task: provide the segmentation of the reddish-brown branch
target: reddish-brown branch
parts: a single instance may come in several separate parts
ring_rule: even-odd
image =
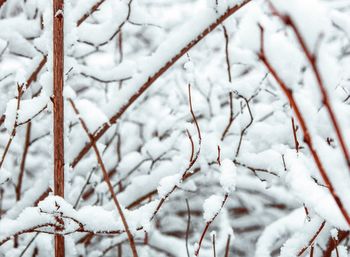
[[[64,0],[54,0],[53,3],[53,84],[53,120],[54,154],[54,194],[64,198],[64,122],[64,104],[63,97],[64,75],[64,16],[63,12],[64,8]],[[55,257],[65,257],[65,251],[64,236],[56,234],[55,237]]]
[[[196,127],[198,136],[198,142],[199,146],[197,151],[194,157],[192,156],[187,167],[182,174],[181,178],[180,183],[185,179],[188,172],[191,169],[198,159],[200,154],[201,148],[201,142],[202,140],[201,135],[201,131],[196,117],[193,110],[192,101],[191,86],[192,85],[188,84],[188,89],[189,107],[191,115]],[[176,189],[178,185],[175,185],[166,195],[161,198],[150,220],[153,220],[156,215],[164,203]]]
[[[95,141],[98,141],[106,132],[112,125],[116,123],[119,119],[125,112],[145,91],[163,74],[171,67],[173,66],[175,62],[179,59],[185,54],[194,46],[211,32],[219,25],[225,20],[245,5],[251,1],[249,0],[244,0],[241,4],[228,9],[225,13],[209,26],[193,40],[187,45],[182,49],[174,56],[162,67],[143,84],[138,91],[133,94],[128,100],[126,104],[121,107],[118,112],[111,117],[108,122],[104,123],[102,127],[98,131],[94,137]],[[75,167],[78,163],[85,155],[89,151],[91,147],[91,143],[87,143],[75,158],[71,164],[72,167]]]
[[[217,147],[218,152],[217,161],[218,165],[221,166],[221,149],[219,144]]]
[[[154,190],[142,196],[135,200],[126,207],[129,209],[136,207],[144,201],[157,194],[157,190]],[[189,179],[191,177],[199,172],[200,170],[201,169],[197,168],[193,170],[194,171],[190,173],[186,173],[186,174],[183,180]]]
[[[87,18],[91,16],[91,14],[98,10],[99,6],[105,2],[105,0],[99,0],[99,1],[95,3],[89,11],[90,12],[85,13],[77,22],[77,26],[80,26]]]
[[[7,0],[0,0],[0,9],[4,3],[6,3]]]
[[[45,199],[52,191],[52,190],[51,188],[47,188],[47,190],[41,194],[38,198],[33,204],[33,206],[37,206],[39,202]]]
[[[37,78],[40,72],[47,62],[47,57],[46,55],[42,57],[42,59],[36,68],[31,74],[27,80],[25,84],[27,90],[30,86],[31,86],[32,82],[36,81]],[[100,2],[96,3],[88,13],[83,15],[78,21],[77,25],[78,27],[92,14],[99,9],[97,8],[106,0],[100,0]],[[5,115],[3,114],[0,118],[0,126],[2,125],[5,119]],[[6,0],[0,0],[0,8],[2,4],[6,2]],[[99,4],[98,5],[98,6],[95,5]]]
[[[331,257],[332,255],[333,250],[336,249],[336,248],[339,244],[340,243],[349,236],[350,232],[350,231],[339,231],[338,234],[338,240],[333,240],[333,237],[330,237],[330,239],[328,241],[327,247],[325,251],[324,251],[322,256],[325,257]]]
[[[191,150],[190,161],[192,161],[194,157],[194,143],[191,135],[189,131],[187,130],[186,130],[191,146]]]
[[[84,130],[88,136],[90,141],[92,144],[93,149],[96,155],[97,160],[100,166],[103,173],[104,179],[107,185],[117,209],[122,221],[124,227],[127,234],[130,246],[134,257],[138,256],[135,244],[134,238],[130,230],[126,219],[121,206],[114,192],[113,187],[111,182],[106,168],[105,167],[102,157],[94,140],[93,136],[89,131],[87,126],[85,122],[82,118],[72,99],[68,99],[74,111],[78,117],[81,124]]]
[[[215,219],[218,215],[223,207],[228,197],[228,196],[227,192],[224,197],[223,201],[220,208],[215,214],[212,218],[212,219],[206,222],[206,225],[202,233],[198,244],[198,248],[195,251],[195,256],[198,256],[200,251],[201,246],[206,233],[209,228],[209,227],[211,224]]]
[[[37,77],[39,73],[42,69],[46,63],[47,61],[47,56],[43,56],[43,57],[36,69],[35,69],[28,79],[26,83],[26,87],[27,89],[31,86],[32,82],[36,81]]]
[[[320,226],[316,232],[313,236],[308,243],[308,245],[300,250],[297,256],[302,256],[305,251],[311,246],[312,247],[316,238],[317,238],[320,233],[324,227],[326,222],[324,221],[323,221]]]
[[[309,221],[311,221],[310,214],[309,216],[309,211],[305,204],[303,204],[305,213],[306,215],[306,219]]]
[[[27,125],[26,134],[25,139],[24,148],[20,165],[20,170],[18,178],[18,180],[16,188],[16,200],[19,201],[21,197],[21,191],[23,178],[24,174],[25,166],[26,159],[30,144],[31,125],[31,123],[30,121]]]
[[[0,126],[4,123],[5,119],[5,115],[3,114],[0,118]]]
[[[310,257],[313,257],[314,255],[314,246],[312,245],[311,244]]]
[[[22,85],[17,85],[17,91],[18,93],[17,97],[17,101],[16,110],[15,119],[11,133],[4,150],[0,163],[0,170],[5,160],[7,154],[9,150],[13,140],[16,135],[16,131],[18,126],[18,118],[20,106],[21,98],[23,91]]]
[[[230,246],[230,242],[231,236],[229,233],[227,240],[225,249],[225,253],[224,257],[229,257],[229,254],[230,250],[229,252]]]
[[[13,234],[12,235],[2,239],[1,241],[0,239],[0,246],[7,242],[15,237],[17,237],[22,234],[31,233],[37,232],[37,229],[41,228],[50,227],[56,227],[52,224],[48,223],[44,224],[34,226],[31,228],[19,231]]]
[[[350,225],[350,217],[343,205],[333,186],[321,161],[318,154],[315,149],[312,142],[310,134],[305,121],[297,104],[294,98],[292,90],[291,90],[279,76],[277,72],[274,68],[270,63],[267,58],[264,51],[264,29],[260,25],[261,35],[261,40],[260,38],[261,47],[259,55],[260,60],[261,60],[274,78],[287,98],[300,124],[304,137],[304,141],[308,146],[312,156],[321,175],[326,185],[335,201],[335,202],[342,214],[348,224]]]
[[[334,128],[339,142],[345,159],[347,164],[350,171],[350,155],[344,138],[339,124],[337,120],[336,115],[332,107],[328,93],[320,72],[317,65],[317,58],[315,54],[310,52],[309,48],[308,48],[304,39],[296,25],[292,19],[289,15],[283,15],[274,9],[275,12],[287,26],[291,27],[305,55],[311,66],[313,72],[316,78],[317,84],[322,95],[322,101],[327,110]]]

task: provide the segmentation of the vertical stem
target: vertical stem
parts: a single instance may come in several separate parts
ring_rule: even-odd
[[[26,130],[26,134],[24,148],[20,165],[20,171],[16,188],[16,199],[18,202],[21,198],[21,192],[23,179],[25,168],[26,159],[28,152],[30,144],[31,126],[31,122],[28,122]]]
[[[225,249],[225,255],[223,256],[228,257],[229,257],[230,247],[230,243],[231,235],[228,235],[228,236]]]
[[[53,84],[54,94],[53,98],[54,116],[53,126],[54,140],[54,194],[58,196],[64,197],[64,106],[63,101],[64,55],[64,21],[63,14],[64,0],[53,0]],[[64,237],[61,235],[55,234],[55,257],[65,257]]]

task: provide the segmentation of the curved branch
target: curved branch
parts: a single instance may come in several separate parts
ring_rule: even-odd
[[[94,136],[95,141],[99,140],[113,124],[115,124],[119,119],[139,97],[145,93],[149,87],[171,67],[185,54],[200,41],[205,37],[211,32],[225,20],[252,0],[244,0],[241,4],[233,6],[233,7],[228,9],[224,14],[217,19],[215,21],[202,31],[193,39],[189,42],[177,53],[170,58],[167,62],[165,60],[163,65],[154,74],[149,77],[146,82],[142,84],[140,88],[132,95],[130,97],[124,105],[110,118],[108,122],[104,123],[103,125]],[[82,149],[72,162],[70,166],[75,167],[81,159],[85,156],[92,146],[91,143],[87,143]]]

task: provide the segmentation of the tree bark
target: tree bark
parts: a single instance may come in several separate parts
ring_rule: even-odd
[[[63,99],[64,69],[64,16],[63,14],[64,0],[53,0],[53,84],[53,107],[54,112],[53,114],[54,150],[54,194],[58,196],[64,197],[64,104]],[[64,237],[61,235],[55,234],[55,257],[65,257]]]

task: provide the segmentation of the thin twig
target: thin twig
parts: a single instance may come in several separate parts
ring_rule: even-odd
[[[297,134],[296,133],[298,128],[295,125],[294,119],[295,118],[291,117],[292,127],[293,132],[293,136],[295,144],[295,148],[297,153],[299,152],[299,143],[297,138]]]
[[[192,40],[183,48],[167,62],[142,85],[138,91],[134,93],[120,109],[110,118],[108,122],[104,123],[102,126],[94,136],[94,140],[96,141],[100,139],[113,124],[115,124],[131,105],[159,78],[163,74],[171,67],[175,64],[178,59],[179,59],[185,54],[200,41],[205,37],[211,32],[225,20],[245,5],[250,2],[250,0],[246,0],[239,4],[229,9],[213,23],[211,24],[194,39]],[[88,142],[81,150],[78,154],[70,165],[74,168],[90,149],[92,145]]]
[[[225,53],[227,69],[228,79],[229,83],[232,83],[231,68],[229,56],[229,48],[228,50],[229,42],[229,37],[225,26],[223,24],[223,29],[225,40]],[[223,141],[231,126],[234,119],[233,114],[233,97],[232,92],[229,92],[229,100],[230,110],[229,121],[221,137],[221,141]]]
[[[310,240],[308,244],[309,245],[300,250],[297,256],[302,256],[305,251],[311,246],[313,246],[314,243],[316,238],[317,238],[320,233],[324,227],[326,222],[327,221],[323,221],[320,226],[316,232]]]
[[[191,135],[189,131],[188,130],[187,128],[186,130],[187,134],[190,141],[191,146],[191,150],[190,161],[192,161],[194,157],[194,143]]]
[[[91,177],[93,173],[96,169],[96,167],[93,167],[90,172],[86,181],[83,186],[77,199],[76,200],[75,204],[74,204],[73,208],[76,209],[83,194],[87,186],[90,182]]]
[[[330,99],[323,80],[321,74],[317,65],[317,59],[316,54],[310,52],[302,35],[295,23],[289,15],[283,15],[274,8],[274,11],[281,19],[287,26],[291,27],[305,55],[311,66],[313,72],[316,78],[317,84],[322,95],[322,101],[327,110],[334,128],[342,150],[345,159],[350,172],[350,155],[344,138],[339,124],[337,120],[336,115],[331,104]]]
[[[213,252],[213,257],[216,257],[216,247],[215,236],[215,232],[212,236],[212,240]]]
[[[101,4],[102,4],[106,1],[105,0],[101,0],[97,2],[96,2],[87,13],[84,14],[77,22],[77,26],[79,26],[89,17],[95,12],[97,11]]]
[[[244,99],[245,102],[249,113],[250,119],[249,123],[247,124],[241,132],[239,141],[237,149],[235,155],[235,157],[236,159],[239,154],[239,153],[241,146],[243,138],[247,130],[252,124],[254,119],[251,111],[248,99],[241,95],[237,95],[241,98]]]
[[[16,130],[18,126],[18,120],[21,98],[23,91],[22,85],[17,84],[17,93],[18,91],[17,100],[16,110],[15,119],[11,133],[9,138],[5,147],[5,149],[0,162],[0,170],[5,160],[7,154],[10,148],[11,144],[13,140],[16,135]]]
[[[34,242],[37,237],[38,237],[39,233],[37,232],[35,235],[29,242],[23,250],[19,256],[20,257],[22,257],[29,248],[32,243]]]
[[[262,26],[260,26],[261,36],[260,40],[261,44],[261,48],[260,50],[259,57],[276,81],[287,98],[298,120],[304,135],[304,141],[308,146],[312,156],[321,175],[325,183],[347,223],[350,225],[350,217],[343,205],[328,176],[328,174],[324,168],[319,156],[314,147],[311,138],[310,134],[303,116],[293,96],[293,92],[285,83],[280,77],[277,72],[271,64],[267,58],[264,51],[264,30]]]
[[[188,92],[189,106],[189,110],[191,114],[197,130],[198,140],[198,149],[194,157],[193,156],[191,161],[190,159],[188,166],[187,167],[182,174],[179,183],[182,183],[184,179],[185,179],[187,174],[196,162],[198,159],[200,154],[202,141],[201,132],[198,122],[193,110],[192,101],[191,86],[192,85],[188,84]],[[160,208],[169,197],[176,189],[179,186],[175,185],[166,195],[161,198],[150,220],[152,221],[160,209]]]
[[[207,231],[212,223],[218,215],[222,209],[225,204],[225,203],[228,198],[228,193],[226,193],[223,200],[219,210],[217,211],[211,219],[212,220],[207,221],[204,229],[201,235],[198,245],[197,249],[195,251],[195,256],[198,256],[200,251],[203,240]]]
[[[20,165],[20,170],[18,178],[18,180],[16,188],[16,200],[19,201],[21,197],[21,191],[23,179],[25,168],[26,159],[27,155],[30,145],[31,126],[31,122],[30,121],[27,125],[25,141],[24,148]]]
[[[113,187],[110,180],[102,158],[92,135],[89,131],[87,126],[80,114],[72,99],[69,98],[68,101],[69,101],[81,124],[84,130],[88,136],[96,155],[99,164],[103,173],[104,178],[110,192],[113,200],[117,208],[118,212],[120,216],[126,232],[128,237],[129,243],[134,257],[138,256],[133,236],[129,229],[129,227],[124,214],[121,206],[114,192]]]
[[[230,242],[231,236],[229,233],[227,240],[225,249],[225,253],[224,257],[229,257],[229,254],[230,250],[229,252],[230,246]]]

